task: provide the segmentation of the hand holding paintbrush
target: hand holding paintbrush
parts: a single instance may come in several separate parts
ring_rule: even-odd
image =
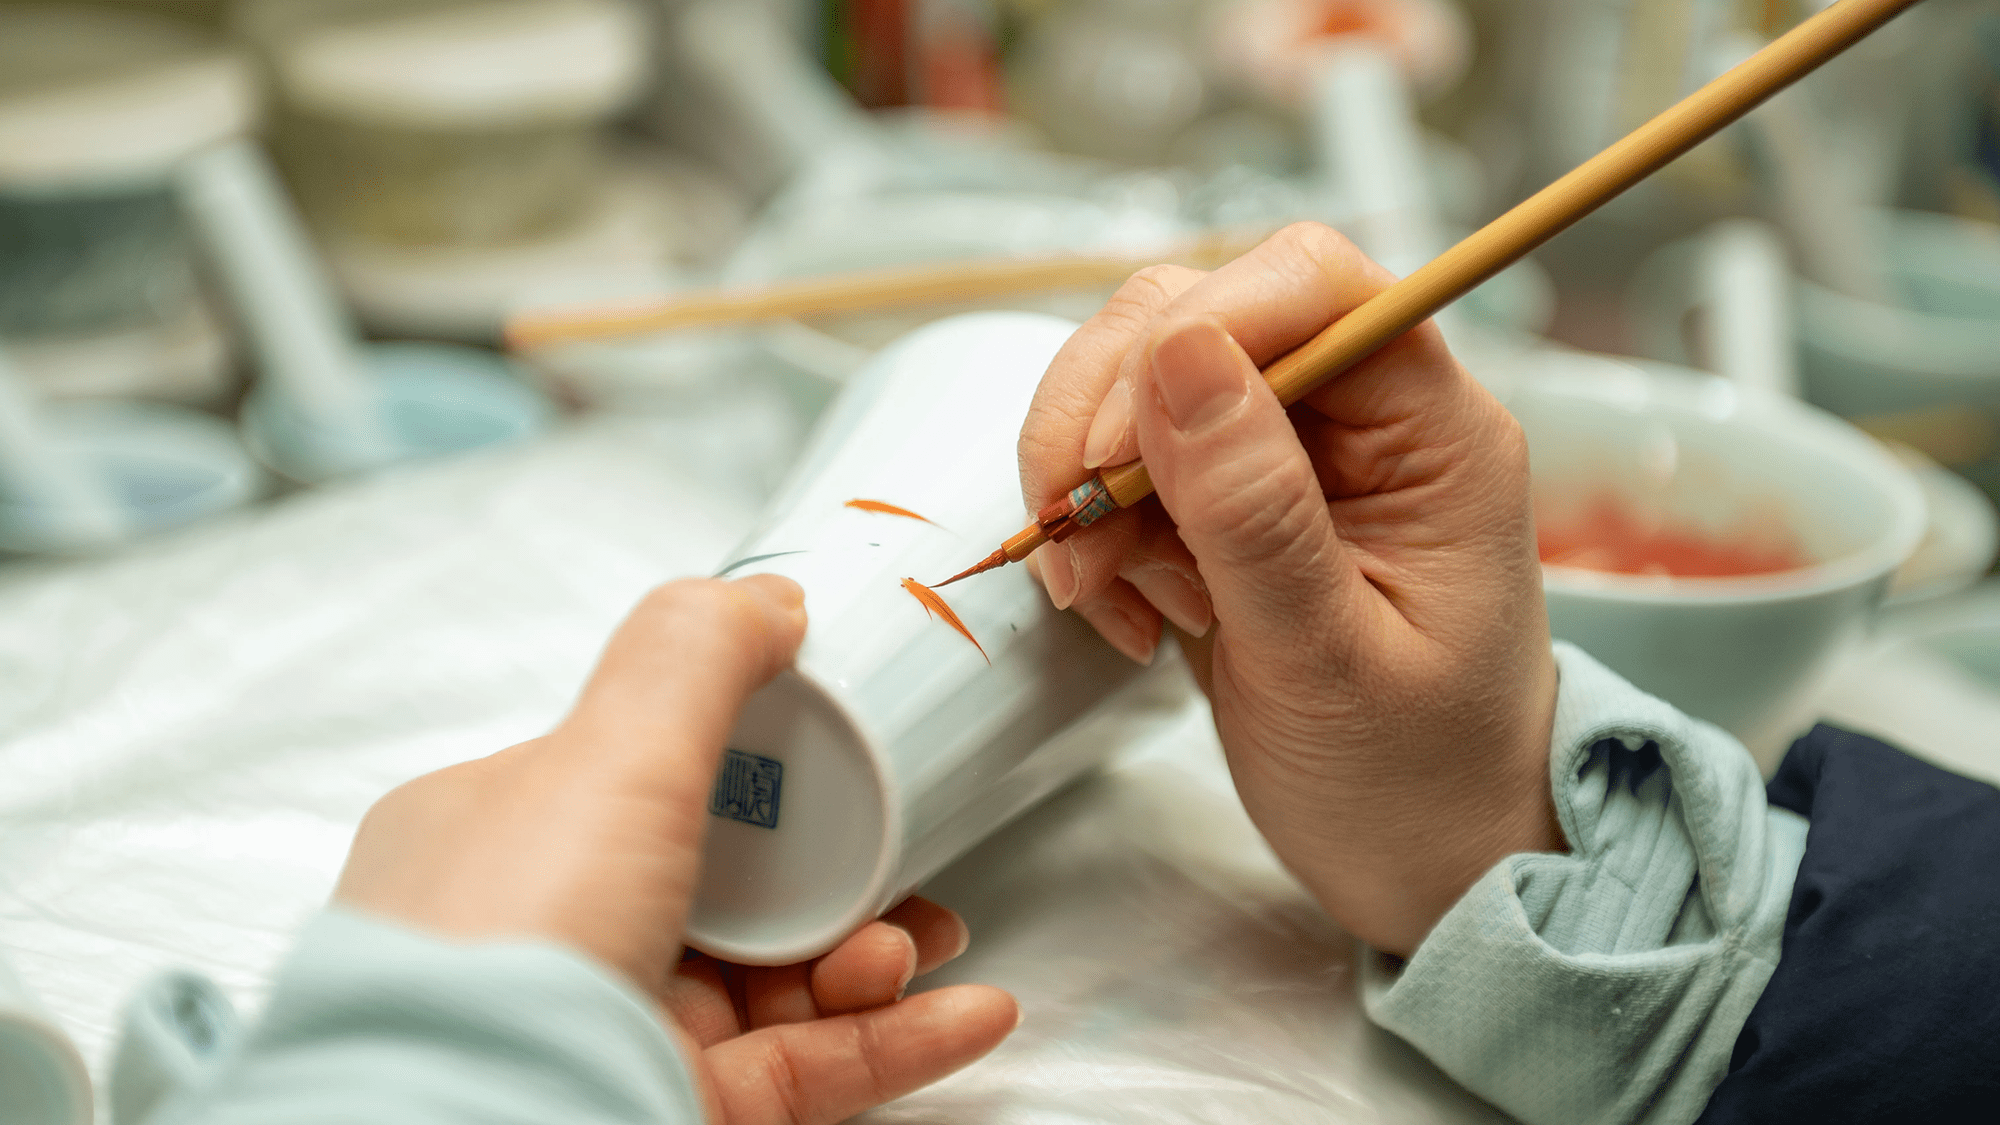
[[[1211,275],[1172,266],[1144,271],[1073,338],[1050,368],[1022,433],[1023,488],[1037,521],[960,578],[1035,554],[1055,604],[1075,608],[1125,653],[1149,660],[1165,619],[1174,621],[1214,703],[1217,725],[1244,803],[1280,856],[1342,924],[1379,948],[1406,953],[1479,873],[1510,852],[1561,849],[1546,773],[1556,685],[1530,513],[1525,449],[1516,423],[1448,354],[1428,315],[1884,21],[1913,0],[1844,0],[1401,282],[1324,228],[1294,227]],[[1080,486],[1078,468],[1111,465]],[[1160,504],[1134,507],[1157,488]]]

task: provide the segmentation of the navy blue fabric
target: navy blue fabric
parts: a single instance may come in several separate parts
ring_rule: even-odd
[[[1739,1037],[1730,1069],[1699,1120],[1706,1125],[1781,1122],[2000,1122],[2000,789],[1931,766],[1870,738],[1822,724],[1792,746],[1767,790],[1771,803],[1806,815],[1811,825],[1786,924],[1780,963]]]

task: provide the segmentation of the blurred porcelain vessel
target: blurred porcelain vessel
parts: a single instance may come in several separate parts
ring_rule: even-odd
[[[208,404],[230,392],[227,339],[200,288],[173,196],[171,172],[191,154],[250,130],[258,110],[246,69],[213,39],[155,15],[80,5],[0,5],[0,328],[20,377],[41,393],[56,397],[138,396]]]
[[[1118,208],[1057,194],[960,191],[912,191],[858,196],[802,206],[761,226],[739,248],[725,272],[727,283],[749,285],[786,278],[864,270],[918,262],[941,262],[1045,254],[1145,255],[1169,247],[1179,227],[1171,214],[1139,207]],[[804,320],[786,319],[764,327],[758,338],[773,358],[799,372],[837,385],[853,375],[883,345],[925,322],[978,306],[904,308]],[[1015,294],[982,303],[987,307],[1023,309],[1083,318],[1096,312],[1109,291]]]
[[[1961,405],[2000,411],[2000,226],[1929,213],[1885,211],[1872,213],[1874,244],[1887,263],[1887,286],[1898,300],[1892,304],[1863,300],[1807,281],[1800,284],[1798,305],[1800,363],[1805,396],[1816,404],[1846,416],[1887,414]]]
[[[485,341],[496,336],[499,319],[523,292],[557,279],[650,270],[667,255],[671,219],[661,204],[675,189],[615,159],[605,126],[638,95],[648,76],[646,9],[634,0],[255,0],[240,8],[239,27],[258,48],[272,76],[277,106],[272,146],[336,274],[366,324],[382,333]]]
[[[1046,365],[1077,325],[1026,312],[951,317],[914,332],[875,357],[828,415],[792,480],[729,570],[785,574],[803,585],[811,625],[795,665],[750,701],[731,739],[711,803],[706,865],[688,926],[690,945],[739,963],[782,964],[816,956],[889,907],[1014,816],[1179,712],[1186,680],[1163,665],[1144,670],[1110,648],[1076,615],[1056,612],[1024,566],[1006,567],[940,591],[986,654],[902,588],[905,577],[935,583],[975,562],[1025,523],[1014,451],[1019,427]],[[852,498],[884,501],[920,513],[935,523],[845,507]]]
[[[1539,522],[1592,495],[1610,495],[1639,514],[1725,541],[1747,529],[1790,533],[1808,565],[1775,573],[1711,577],[1616,573],[1545,564],[1545,590],[1553,634],[1576,643],[1645,690],[1737,734],[1770,771],[1800,721],[1800,708],[1834,658],[1864,633],[1894,571],[1911,555],[1925,529],[1925,503],[1911,474],[1876,442],[1837,419],[1780,395],[1677,368],[1586,354],[1546,352],[1529,357],[1493,385],[1527,433]]]
[[[0,959],[0,1119],[12,1125],[85,1125],[92,1120],[92,1093],[89,1075],[75,1045],[52,1021],[39,1002],[14,975],[4,959]]]

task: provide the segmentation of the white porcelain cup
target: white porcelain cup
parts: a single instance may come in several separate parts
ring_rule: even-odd
[[[1576,643],[1641,688],[1738,735],[1769,771],[1802,717],[1797,713],[1833,659],[1864,633],[1895,569],[1912,553],[1926,525],[1923,499],[1912,475],[1875,441],[1830,415],[1789,398],[1682,369],[1579,353],[1544,352],[1491,381],[1527,433],[1539,521],[1585,497],[1605,491],[1636,510],[1727,540],[1749,527],[1789,532],[1808,565],[1775,573],[1717,577],[1625,574],[1545,565],[1545,592],[1554,636]]]
[[[4,959],[0,959],[0,1120],[12,1125],[87,1125],[92,1119],[92,1092],[88,1073],[74,1043],[56,1026],[22,982],[15,977]]]
[[[1161,665],[1146,671],[1111,649],[1076,615],[1056,612],[1024,565],[989,572],[939,590],[981,647],[940,620],[901,585],[905,577],[935,584],[979,560],[1025,524],[1015,449],[1019,428],[1045,368],[1076,324],[1030,313],[980,313],[940,320],[890,345],[860,373],[827,416],[791,481],[725,572],[785,574],[802,584],[810,625],[795,665],[749,701],[732,737],[712,795],[705,866],[688,925],[689,945],[737,963],[784,965],[824,953],[1013,817],[1120,748],[1168,723],[1186,697],[1186,679]],[[920,514],[934,523],[847,507],[855,498],[885,502]]]

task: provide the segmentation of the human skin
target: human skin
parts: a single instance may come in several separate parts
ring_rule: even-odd
[[[1056,501],[1096,468],[1144,457],[1158,494],[1032,557],[1056,606],[1078,610],[1117,648],[1144,662],[1171,621],[1212,706],[1234,780],[1250,816],[1286,865],[1340,924],[1375,947],[1407,957],[1457,897],[1509,853],[1563,848],[1546,770],[1557,685],[1533,533],[1525,442],[1515,421],[1451,356],[1434,324],[1416,327],[1289,409],[1280,405],[1257,371],[1394,281],[1337,232],[1298,223],[1212,274],[1168,265],[1142,271],[1073,336],[1047,369],[1018,446],[1028,510]]]
[[[801,590],[787,578],[764,575],[734,581],[676,581],[651,593],[615,633],[574,709],[549,735],[412,780],[383,797],[363,819],[335,895],[339,903],[446,938],[465,941],[538,938],[571,947],[623,976],[655,999],[704,1093],[708,1121],[730,1125],[815,1125],[836,1122],[934,1081],[989,1052],[1020,1022],[1014,999],[996,988],[966,985],[901,997],[909,981],[963,952],[968,934],[956,914],[921,899],[910,899],[812,963],[752,969],[683,953],[683,928],[699,874],[709,790],[720,753],[745,700],[792,661],[807,624]]]

